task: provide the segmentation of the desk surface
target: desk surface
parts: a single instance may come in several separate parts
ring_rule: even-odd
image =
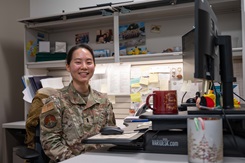
[[[91,163],[89,162],[97,163],[101,163],[101,160],[103,160],[107,163],[116,163],[114,162],[121,163],[133,162],[136,163],[152,163],[156,162],[167,163],[171,162],[172,163],[187,163],[188,161],[188,156],[186,155],[177,155],[167,154],[147,153],[140,153],[120,152],[110,152],[104,149],[100,149],[92,152],[88,152],[62,162],[63,163],[82,163],[80,162],[87,163]],[[25,121],[20,121],[16,122],[6,123],[2,124],[2,128],[17,129],[25,129]],[[224,157],[224,163],[228,162],[239,163],[243,163],[245,162],[245,158],[237,157]],[[117,120],[118,126],[122,125],[123,120]]]
[[[2,128],[11,129],[25,129],[25,121],[15,121],[17,122],[4,123],[2,124]],[[126,126],[123,125],[123,119],[116,119],[117,126],[122,128]]]
[[[25,129],[25,121],[18,121],[16,122],[4,123],[2,124],[2,128],[15,129]]]
[[[75,157],[64,161],[61,163],[82,163],[80,162],[87,163],[99,163],[103,162],[110,163],[153,163],[157,162],[166,163],[187,163],[188,161],[188,156],[186,155],[179,155],[167,154],[147,153],[140,153],[120,152],[111,152],[101,149],[100,150],[92,152],[88,152]],[[224,157],[224,163],[243,163],[245,162],[245,158],[239,157]]]

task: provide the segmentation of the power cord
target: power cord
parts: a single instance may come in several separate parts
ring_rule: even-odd
[[[244,99],[240,96],[234,92],[232,93],[235,95],[239,98],[245,102],[245,99]]]
[[[231,131],[232,137],[234,142],[236,147],[237,147],[237,150],[238,148],[240,152],[241,152],[238,145],[233,131],[229,121],[224,110],[225,109],[221,109],[225,120],[228,126],[230,133]]]
[[[181,102],[182,104],[183,102],[183,100],[185,96],[187,93],[187,92],[186,90],[182,97]]]
[[[160,131],[161,130],[157,130],[151,137],[152,139],[156,137],[157,135]],[[145,146],[149,144],[148,143],[152,140],[150,139],[149,139],[145,142]]]
[[[235,137],[234,131],[233,130],[231,126],[228,118],[227,117],[225,112],[223,108],[221,108],[222,114],[223,112],[224,120],[225,120],[229,130],[232,136],[232,138],[235,144],[235,146],[238,150],[239,152],[243,154],[242,150],[239,148],[237,141]],[[216,95],[217,95],[218,92],[217,91],[213,82],[212,80],[213,86],[213,88]],[[234,94],[238,97],[244,101],[245,100],[234,92],[232,93]],[[219,84],[221,85],[220,82]]]

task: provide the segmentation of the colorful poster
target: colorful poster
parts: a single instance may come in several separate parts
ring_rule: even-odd
[[[127,25],[123,25],[119,26],[119,34],[120,48],[127,48],[127,50],[132,48],[133,47],[135,48],[141,45],[145,45],[146,41],[145,36],[145,26],[144,22],[140,22],[136,23],[132,23]]]

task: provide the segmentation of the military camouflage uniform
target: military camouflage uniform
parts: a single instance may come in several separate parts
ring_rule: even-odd
[[[42,146],[46,154],[51,158],[51,162],[58,162],[72,157],[80,154],[87,151],[100,147],[100,145],[88,144],[82,144],[81,142],[82,140],[99,133],[100,129],[105,126],[109,126],[116,125],[112,105],[104,94],[98,92],[90,88],[90,93],[87,102],[85,102],[81,95],[76,91],[72,84],[68,85],[70,86],[64,88],[59,91],[58,95],[49,97],[46,103],[42,109],[42,112],[40,116],[41,140]]]
[[[54,95],[57,91],[56,89],[48,88],[42,88],[38,90],[35,96],[32,101],[30,109],[27,117],[26,124],[26,132],[25,143],[27,144],[28,148],[30,148],[34,149],[35,147],[35,142],[36,126],[37,126],[39,122],[39,118],[42,108],[44,104],[43,105],[43,100],[44,100],[50,96],[50,95]]]

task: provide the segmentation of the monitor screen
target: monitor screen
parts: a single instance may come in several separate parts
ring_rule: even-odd
[[[224,36],[220,35],[218,28],[218,23],[217,18],[212,8],[207,0],[195,0],[195,4],[194,29],[182,36],[183,57],[184,75],[184,80],[196,80],[200,79],[203,81],[211,81],[211,83],[218,82],[221,84],[222,89],[223,107],[226,108],[234,108],[233,97],[233,66],[232,59],[231,40],[231,36]],[[206,92],[205,88],[203,91]]]

